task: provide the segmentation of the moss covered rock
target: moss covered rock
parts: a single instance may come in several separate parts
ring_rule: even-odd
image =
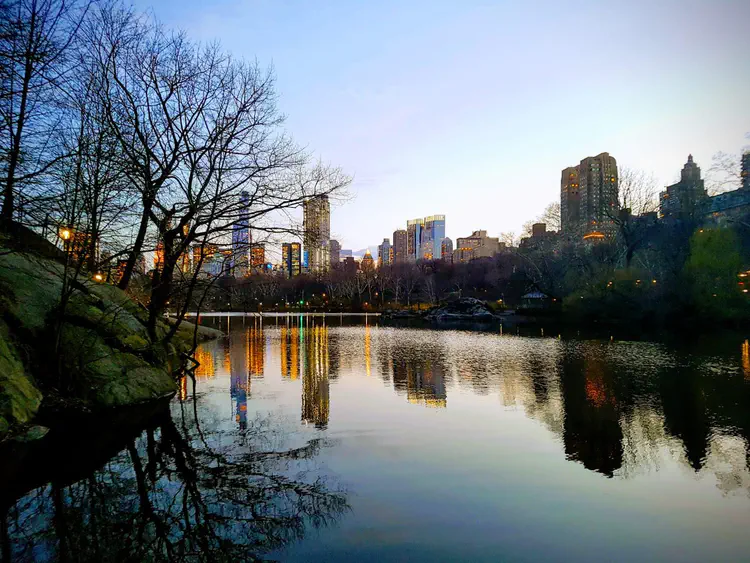
[[[127,405],[155,398],[176,391],[176,382],[162,361],[157,368],[142,357],[130,352],[115,349],[105,341],[106,337],[95,330],[74,325],[65,324],[61,333],[62,346],[62,360],[66,373],[75,375],[70,379],[75,386],[77,396],[98,405],[109,407]]]
[[[27,374],[14,346],[11,341],[7,325],[0,320],[0,437],[9,431],[10,425],[25,424],[32,420],[38,410],[42,397],[41,393]]]

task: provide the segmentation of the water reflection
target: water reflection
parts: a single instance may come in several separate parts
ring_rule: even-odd
[[[330,411],[329,372],[330,367],[328,349],[329,351],[328,330],[326,325],[311,327],[306,332],[308,337],[304,342],[305,352],[303,356],[303,375],[301,408],[302,412],[301,417],[302,421],[313,424],[320,429],[325,428],[328,423]]]
[[[657,468],[666,450],[675,460],[699,472],[710,465],[709,458],[727,449],[716,446],[726,437],[741,439],[745,453],[750,435],[750,388],[745,384],[749,359],[747,340],[739,343],[738,355],[690,355],[653,343],[605,341],[568,341],[558,338],[532,338],[457,332],[438,332],[394,329],[375,326],[328,327],[324,320],[289,318],[285,326],[268,328],[270,353],[279,357],[282,377],[293,381],[301,377],[301,420],[322,429],[328,426],[331,407],[331,387],[340,377],[378,376],[411,404],[447,409],[449,393],[468,391],[483,396],[496,394],[505,408],[522,409],[526,415],[543,423],[561,442],[566,458],[602,475],[624,477],[640,474],[646,467]],[[747,462],[736,470],[747,473]]]
[[[423,480],[455,478],[445,487],[466,492],[463,517],[482,504],[471,495],[479,495],[493,511],[496,506],[471,488],[488,449],[483,437],[491,422],[504,421],[510,440],[491,445],[533,477],[510,484],[549,496],[544,481],[563,466],[589,478],[576,490],[582,505],[603,489],[618,491],[617,481],[660,471],[665,483],[674,473],[691,475],[681,492],[689,495],[705,476],[726,496],[750,496],[750,349],[744,337],[726,346],[690,349],[653,343],[539,338],[465,332],[394,329],[374,325],[344,326],[321,319],[291,317],[270,321],[236,318],[221,322],[229,337],[202,346],[196,353],[198,401],[194,401],[191,384],[185,380],[171,416],[160,418],[104,465],[97,465],[86,478],[57,482],[33,490],[10,508],[4,521],[13,553],[21,560],[62,558],[73,547],[87,542],[81,559],[246,559],[300,537],[307,523],[332,521],[347,507],[339,490],[317,479],[328,475],[312,463],[329,434],[347,443],[337,462],[352,473],[364,473],[377,485],[377,475],[392,476],[402,467],[424,470]],[[421,493],[416,486],[403,493],[428,512],[437,490],[425,485]],[[555,458],[527,457],[517,443],[528,439]],[[287,421],[259,415],[266,408],[275,413],[276,406],[290,417]],[[530,520],[543,518],[534,512],[536,500],[524,497]],[[464,462],[458,464],[452,456],[466,444]],[[489,421],[489,409],[509,416]],[[385,495],[392,483],[383,483],[377,493]],[[390,516],[392,507],[382,500],[382,510]],[[408,425],[430,420],[415,431]],[[416,453],[420,442],[431,442]]]
[[[82,450],[80,457],[63,461],[49,484],[33,490],[8,507],[1,506],[2,561],[252,561],[275,549],[300,539],[308,526],[319,527],[335,521],[347,507],[345,494],[332,488],[330,479],[316,474],[309,465],[326,443],[319,438],[290,447],[278,421],[260,417],[244,423],[246,431],[230,440],[220,424],[205,424],[215,418],[201,406],[197,419],[185,408],[165,410],[148,421],[146,430],[122,444],[123,449],[101,467]],[[69,482],[64,477],[69,466],[75,468],[75,474],[85,474],[87,465],[90,476]],[[92,448],[97,449],[99,440],[90,436],[77,436]],[[305,476],[294,470],[305,464]]]

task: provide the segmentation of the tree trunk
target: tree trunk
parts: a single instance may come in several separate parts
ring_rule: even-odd
[[[138,232],[121,279],[117,286],[122,290],[127,289],[139,255],[142,249],[146,236],[149,220],[149,214],[152,202],[144,200],[144,207]]]

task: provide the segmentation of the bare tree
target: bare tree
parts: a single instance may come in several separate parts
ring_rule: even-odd
[[[742,180],[741,156],[724,152],[716,152],[712,158],[712,163],[706,178],[707,190],[710,196],[740,188]]]
[[[620,168],[618,172],[619,176],[618,204],[619,209],[607,209],[607,216],[616,226],[617,239],[623,250],[625,268],[630,267],[634,255],[644,240],[655,219],[651,214],[655,214],[658,209],[657,183],[653,175],[641,171],[628,168]]]
[[[0,73],[0,121],[2,181],[3,202],[1,216],[3,220],[10,221],[17,210],[16,196],[26,191],[58,162],[67,156],[60,145],[63,112],[58,102],[63,98],[75,66],[70,64],[69,54],[89,5],[80,2],[57,0],[19,0],[3,6],[3,16],[0,20],[0,57],[3,61]]]

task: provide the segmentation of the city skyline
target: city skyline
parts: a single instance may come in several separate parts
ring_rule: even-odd
[[[708,171],[714,152],[738,153],[748,142],[744,136],[750,129],[746,100],[750,98],[750,73],[742,72],[750,43],[744,22],[750,20],[750,4],[739,1],[681,3],[677,2],[584,3],[573,7],[550,2],[540,5],[489,5],[482,3],[413,2],[354,5],[333,1],[324,7],[273,3],[238,5],[221,1],[208,18],[199,2],[169,0],[152,7],[156,17],[205,41],[217,39],[234,55],[275,67],[280,107],[287,116],[286,128],[302,146],[314,147],[322,160],[336,162],[355,177],[350,202],[332,205],[331,237],[354,251],[377,244],[410,217],[420,217],[438,208],[451,216],[446,235],[454,239],[485,228],[492,237],[507,231],[520,232],[524,222],[541,214],[547,204],[559,200],[560,170],[584,157],[606,151],[616,156],[620,165],[654,174],[661,189],[679,180],[679,169],[688,153]],[[597,87],[586,88],[570,65],[612,69],[611,73],[597,71]],[[559,33],[568,26],[587,30],[586,35],[568,34],[562,42]],[[342,52],[340,32],[344,30],[347,49]]]

